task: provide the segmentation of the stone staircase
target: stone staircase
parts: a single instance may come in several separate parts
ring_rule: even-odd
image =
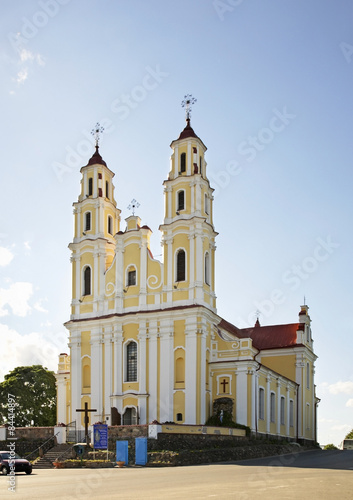
[[[45,453],[43,457],[42,457],[34,464],[33,469],[49,469],[54,468],[53,463],[60,455],[62,460],[71,457],[72,449],[71,445],[65,444],[60,444],[55,446]],[[67,452],[67,456],[65,455],[65,451]]]

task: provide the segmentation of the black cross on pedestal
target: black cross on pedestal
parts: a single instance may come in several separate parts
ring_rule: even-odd
[[[225,380],[227,379],[223,379],[223,381],[219,384],[222,385],[223,385],[223,393],[226,393],[226,386],[228,385],[228,381]]]
[[[88,428],[89,418],[88,413],[91,412],[95,412],[98,410],[94,409],[88,409],[88,404],[89,403],[85,402],[84,407],[84,409],[76,409],[77,412],[84,412],[85,435],[86,444],[89,445]]]

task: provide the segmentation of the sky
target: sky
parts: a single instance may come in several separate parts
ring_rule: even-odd
[[[181,102],[187,93],[198,99],[192,110],[191,126],[207,147],[208,177],[215,190],[214,221],[217,233],[216,284],[218,314],[239,327],[253,326],[258,310],[261,325],[296,323],[303,300],[310,308],[316,363],[317,396],[321,399],[318,412],[318,442],[339,444],[353,427],[353,382],[352,349],[353,323],[352,255],[353,61],[353,2],[346,0],[335,2],[328,0],[211,0],[3,0],[0,5],[0,135],[1,139],[0,290],[0,380],[18,365],[42,364],[55,372],[59,353],[68,351],[65,321],[69,320],[71,295],[71,268],[68,244],[73,240],[73,202],[78,200],[81,168],[94,153],[92,130],[98,121],[104,128],[99,152],[115,175],[115,195],[123,220],[131,214],[127,208],[133,198],[141,204],[136,213],[153,231],[151,246],[155,257],[161,254],[159,225],[164,219],[163,181],[169,173],[170,144],[186,125]]]

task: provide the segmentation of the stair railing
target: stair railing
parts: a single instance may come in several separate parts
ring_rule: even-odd
[[[54,441],[59,433],[59,432],[49,438],[43,443],[33,451],[24,457],[25,459],[29,460],[29,456],[30,457],[36,453],[37,453],[37,457],[39,454],[39,450],[42,449],[44,453],[54,446],[55,443],[48,447],[46,446],[50,441]],[[45,450],[44,448],[46,447],[47,449]]]

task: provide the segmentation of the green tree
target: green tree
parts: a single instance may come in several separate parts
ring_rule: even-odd
[[[345,439],[353,439],[353,428],[345,437]]]
[[[13,425],[16,427],[29,426],[33,420],[35,426],[51,426],[56,424],[56,394],[55,377],[54,373],[39,365],[17,367],[5,376],[5,380],[0,383],[0,423],[3,424],[9,423],[9,415],[14,415]],[[14,409],[11,413],[11,395],[15,401]]]
[[[331,443],[326,445],[322,448],[325,450],[338,450],[338,448],[333,444]]]

